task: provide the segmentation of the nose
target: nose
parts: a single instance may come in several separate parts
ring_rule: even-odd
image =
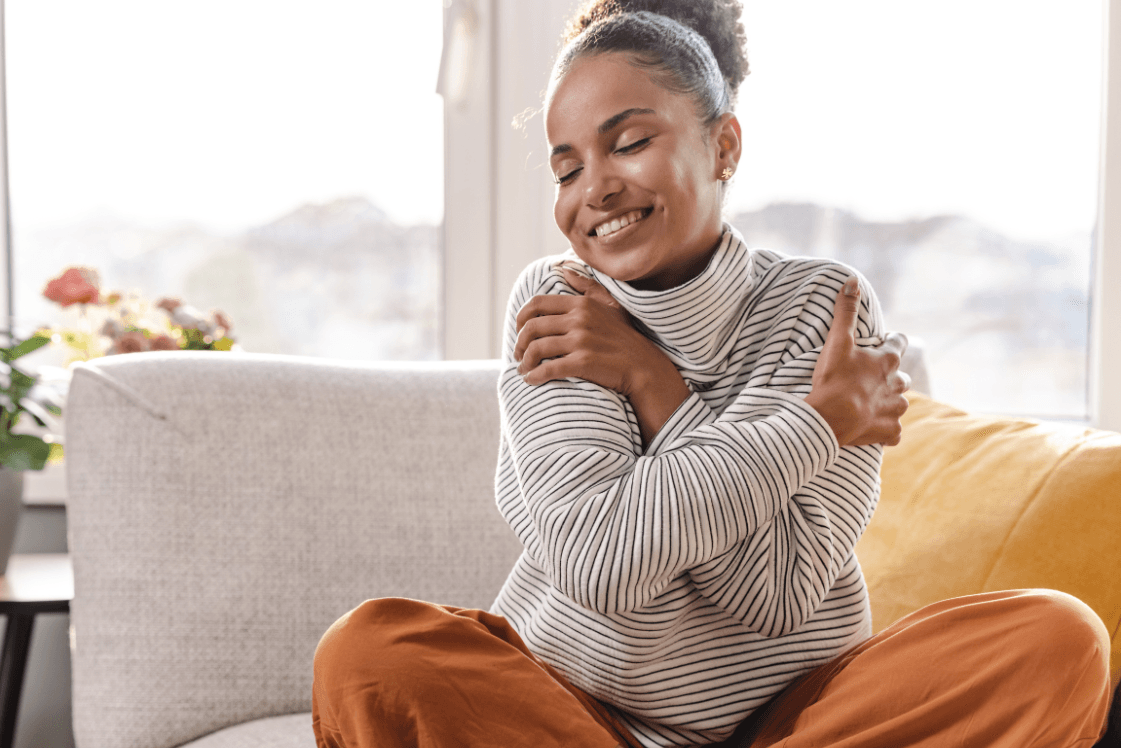
[[[585,164],[585,201],[588,206],[598,208],[608,205],[613,198],[623,191],[623,181],[608,163]]]

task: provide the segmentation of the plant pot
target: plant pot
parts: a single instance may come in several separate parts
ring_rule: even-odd
[[[0,467],[0,575],[6,573],[6,568],[12,549],[22,509],[22,503],[24,479],[23,472],[11,470],[5,467]]]

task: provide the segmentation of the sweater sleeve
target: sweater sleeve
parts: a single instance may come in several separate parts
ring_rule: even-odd
[[[508,455],[527,522],[516,528],[529,554],[561,593],[583,607],[605,614],[631,612],[650,603],[671,580],[689,570],[722,557],[760,533],[770,533],[791,496],[836,461],[838,446],[826,423],[795,394],[758,388],[742,395],[716,419],[710,421],[693,395],[678,411],[682,424],[701,423],[664,453],[641,455],[636,420],[628,403],[615,393],[580,379],[535,386],[524,384],[510,355],[514,342],[513,317],[533,292],[541,292],[546,280],[540,270],[536,279],[526,279],[512,297],[506,337],[505,367],[499,385],[503,450]]]
[[[842,448],[835,462],[793,493],[784,511],[775,514],[765,531],[756,533],[727,551],[690,569],[690,575],[699,591],[753,631],[772,638],[797,631],[818,607],[853,554],[855,546],[871,518],[879,497],[879,472],[883,448],[879,445]],[[769,376],[769,387],[805,396],[810,390],[812,372],[821,348],[819,344],[778,366]],[[858,334],[869,345],[882,337],[882,315],[869,285],[862,284],[863,299],[858,322]],[[807,302],[823,309],[822,303],[836,297],[834,284],[826,283],[812,290]],[[674,449],[688,445],[689,436],[678,440]],[[807,344],[817,343],[812,334]],[[803,314],[802,319],[818,316]]]

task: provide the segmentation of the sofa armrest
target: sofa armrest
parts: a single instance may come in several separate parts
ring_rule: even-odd
[[[521,549],[494,506],[493,480],[498,441],[497,362],[369,365],[278,356],[176,352],[111,356],[76,368],[67,408],[68,511],[76,593],[72,608],[75,735],[79,746],[173,746],[232,724],[260,717],[310,710],[312,656],[320,636],[338,616],[371,596],[406,596],[471,607],[488,607]]]

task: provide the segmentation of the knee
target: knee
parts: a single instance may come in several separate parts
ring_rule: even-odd
[[[1077,597],[1060,591],[1047,589],[1025,590],[1028,620],[1032,623],[1035,634],[1051,647],[1068,646],[1071,653],[1088,649],[1103,650],[1108,655],[1110,637],[1103,622],[1093,609]]]
[[[1085,603],[1072,595],[1057,590],[1024,590],[1024,619],[1025,644],[1035,650],[1041,665],[1053,669],[1057,677],[1070,677],[1078,675],[1108,684],[1109,678],[1110,636],[1099,616]]]
[[[385,598],[367,600],[335,621],[321,637],[314,656],[314,677],[317,689],[330,691],[333,686],[375,680],[380,669],[392,668],[400,647],[394,646],[400,639],[408,620],[424,614],[429,604],[408,599]]]

